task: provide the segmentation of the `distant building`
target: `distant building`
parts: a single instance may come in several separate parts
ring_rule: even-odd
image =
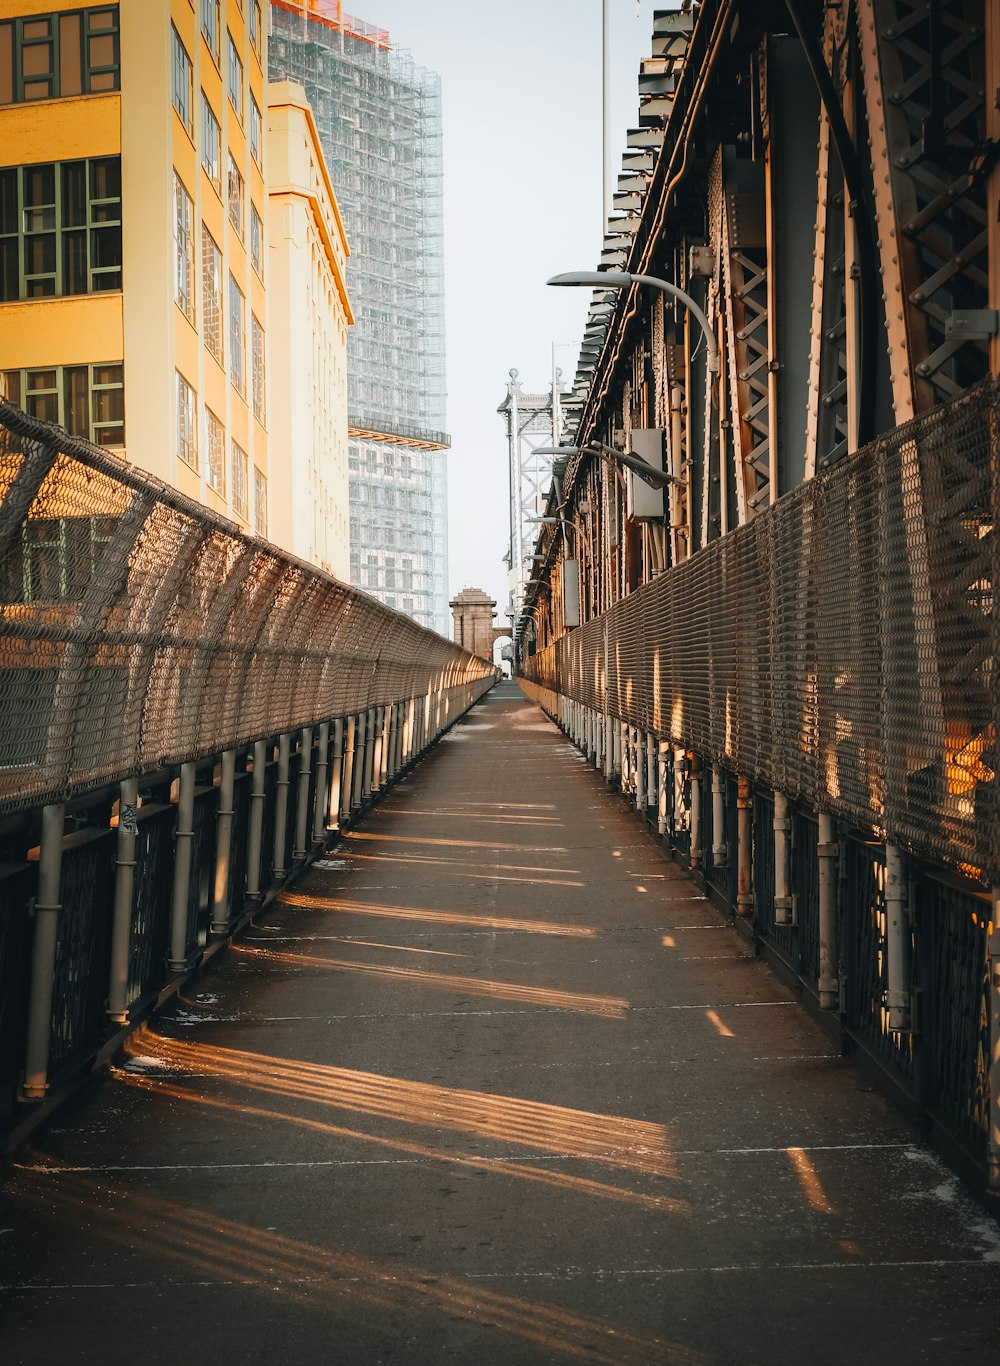
[[[393,48],[387,33],[343,14],[338,0],[272,0],[269,70],[273,80],[291,78],[302,83],[311,106],[351,245],[347,284],[357,320],[348,339],[348,372],[351,581],[392,606],[447,635],[447,517],[445,408],[441,111],[439,79]]]
[[[37,0],[7,0],[0,12],[0,367],[5,393],[29,412],[109,447],[210,507],[267,535],[269,462],[265,407],[266,373],[264,76],[267,38],[261,0],[222,5],[216,0],[122,0],[121,4],[59,2],[58,10],[42,12]]]
[[[510,629],[494,627],[497,603],[485,591],[475,588],[465,588],[450,601],[453,617],[453,640],[472,653],[489,660],[493,660],[494,642],[499,636],[509,636]]]
[[[353,317],[346,289],[347,240],[305,92],[299,84],[287,81],[268,86],[269,238],[270,431],[272,464],[277,473],[271,484],[271,531],[274,542],[346,581],[350,574],[348,469],[347,336]]]

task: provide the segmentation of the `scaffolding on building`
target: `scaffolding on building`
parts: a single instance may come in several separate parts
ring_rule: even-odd
[[[339,0],[272,0],[269,77],[298,80],[309,99],[350,241],[348,284],[357,319],[348,340],[351,582],[444,634],[448,631],[446,450],[443,231],[443,175],[440,79],[390,42],[388,33],[343,13]]]

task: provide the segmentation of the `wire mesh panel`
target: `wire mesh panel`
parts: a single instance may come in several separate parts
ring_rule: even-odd
[[[477,682],[484,691],[495,679],[495,667],[409,619],[266,544],[97,447],[29,417],[5,400],[0,402],[0,812],[36,806],[158,768],[244,746],[251,741],[447,687]]]
[[[979,1152],[986,1147],[989,1110],[989,976],[987,950],[990,910],[988,901],[925,872],[917,881],[915,896],[918,920],[918,942],[924,966],[923,1029],[928,1061],[929,1105],[941,1112],[954,1132]]]
[[[773,507],[655,579],[523,663],[525,676],[544,687],[647,729],[811,807],[988,881],[1000,881],[1000,814],[997,794],[998,624],[993,595],[1000,554],[1000,384],[990,380],[947,405],[887,434],[786,494]]]
[[[116,835],[111,829],[84,830],[65,839],[62,860],[62,909],[59,916],[58,937],[54,970],[49,1061],[50,1075],[70,1066],[101,1041],[106,1028],[105,1002],[109,988],[108,957]]]
[[[34,885],[34,871],[28,863],[0,864],[0,1124],[8,1117],[13,1107],[19,1069],[23,1059],[25,1003],[29,978],[29,901]]]

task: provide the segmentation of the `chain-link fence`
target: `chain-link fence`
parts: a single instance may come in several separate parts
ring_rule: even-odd
[[[988,382],[935,412],[902,426],[785,495],[770,509],[523,663],[523,674],[534,683],[695,751],[713,762],[929,857],[996,882],[1000,879],[1000,811],[997,798],[998,626],[993,597],[998,568],[1000,481],[1000,384]]]
[[[154,769],[246,745],[256,739],[434,691],[494,678],[494,667],[363,594],[253,537],[118,458],[0,401],[0,812],[37,806]]]

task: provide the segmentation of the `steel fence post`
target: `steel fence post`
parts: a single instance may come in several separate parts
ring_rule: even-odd
[[[673,752],[669,741],[659,740],[657,746],[658,781],[657,786],[657,829],[660,836],[669,834],[672,792],[672,783],[668,790],[668,770],[667,757]]]
[[[691,868],[701,868],[703,861],[701,818],[701,795],[702,777],[699,757],[692,752],[690,756],[691,771],[690,778],[690,851],[689,860]]]
[[[680,828],[682,815],[684,807],[684,789],[685,765],[687,758],[686,751],[681,747],[673,746],[672,771],[673,778],[670,802],[670,834],[675,837]]]
[[[364,751],[362,800],[366,801],[371,795],[373,790],[374,768],[376,741],[377,707],[370,707],[367,713],[365,747]]]
[[[288,811],[291,733],[286,732],[279,735],[278,748],[278,772],[276,794],[273,842],[273,858],[274,880],[283,881],[289,869],[285,868],[287,836],[287,819]]]
[[[315,793],[313,807],[312,840],[313,844],[325,841],[327,820],[329,787],[328,782],[329,763],[330,721],[320,723],[318,731]]]
[[[753,875],[752,814],[753,800],[750,779],[741,776],[737,778],[738,786],[737,809],[737,897],[736,914],[744,919],[753,915]]]
[[[367,711],[362,711],[357,714],[355,728],[352,773],[352,783],[351,806],[352,812],[360,808],[363,801],[363,790],[366,747]]]
[[[340,819],[337,825],[342,825],[350,816],[353,804],[354,752],[356,744],[356,716],[350,715],[344,723],[343,764],[342,769]]]
[[[840,851],[833,817],[825,812],[818,815],[819,903],[819,974],[818,987],[820,1008],[833,1011],[839,1007],[839,964],[837,910],[838,876]]]
[[[313,731],[311,727],[303,727],[300,734],[301,759],[298,777],[298,798],[296,808],[296,818],[292,853],[293,863],[305,859],[310,850],[309,837],[309,793],[311,778],[312,748]]]
[[[371,792],[376,793],[381,790],[384,749],[385,711],[384,706],[375,706],[374,711],[374,727],[373,731]]]
[[[247,850],[246,891],[248,898],[261,900],[261,865],[263,850],[263,828],[266,791],[266,765],[267,742],[262,740],[255,742],[253,752],[253,763]]]
[[[344,722],[342,718],[338,718],[333,721],[333,738],[328,791],[327,822],[327,829],[339,829],[341,804],[344,746]]]
[[[21,1093],[25,1100],[44,1098],[48,1088],[47,1074],[50,1043],[54,976],[61,906],[60,897],[62,850],[65,810],[62,802],[43,807],[35,913],[35,920],[28,1005],[24,1080]]]
[[[712,802],[712,858],[715,869],[727,866],[729,853],[725,836],[725,799],[726,791],[723,772],[717,763],[713,763],[711,784]]]
[[[905,855],[898,846],[886,843],[886,860],[885,907],[886,913],[886,950],[888,1027],[891,1032],[908,1032],[910,1028],[911,971],[911,926],[909,900],[909,888]]]
[[[226,934],[232,917],[229,894],[232,835],[234,815],[235,770],[236,750],[229,750],[222,753],[217,821],[215,861],[210,929],[213,934]]]
[[[636,727],[635,754],[635,805],[637,810],[644,814],[646,805],[646,740],[644,732]]]
[[[121,1025],[128,1022],[128,988],[137,839],[138,782],[134,777],[122,780],[119,788],[118,819],[116,842],[116,864],[111,938],[109,991],[107,1012],[110,1020]]]
[[[990,1005],[989,1064],[989,1088],[990,1102],[987,1130],[988,1185],[991,1190],[1000,1191],[1000,887],[993,887],[992,892],[992,910],[987,950],[988,992]]]
[[[171,913],[168,970],[174,973],[186,971],[188,964],[188,934],[189,902],[194,834],[194,808],[196,777],[196,766],[192,761],[180,765],[175,833],[174,876]]]
[[[645,756],[646,770],[646,804],[647,810],[658,807],[658,795],[657,740],[651,731],[646,734],[646,752]]]
[[[773,816],[774,846],[774,913],[776,925],[790,925],[795,923],[790,886],[791,825],[788,795],[775,790]]]

